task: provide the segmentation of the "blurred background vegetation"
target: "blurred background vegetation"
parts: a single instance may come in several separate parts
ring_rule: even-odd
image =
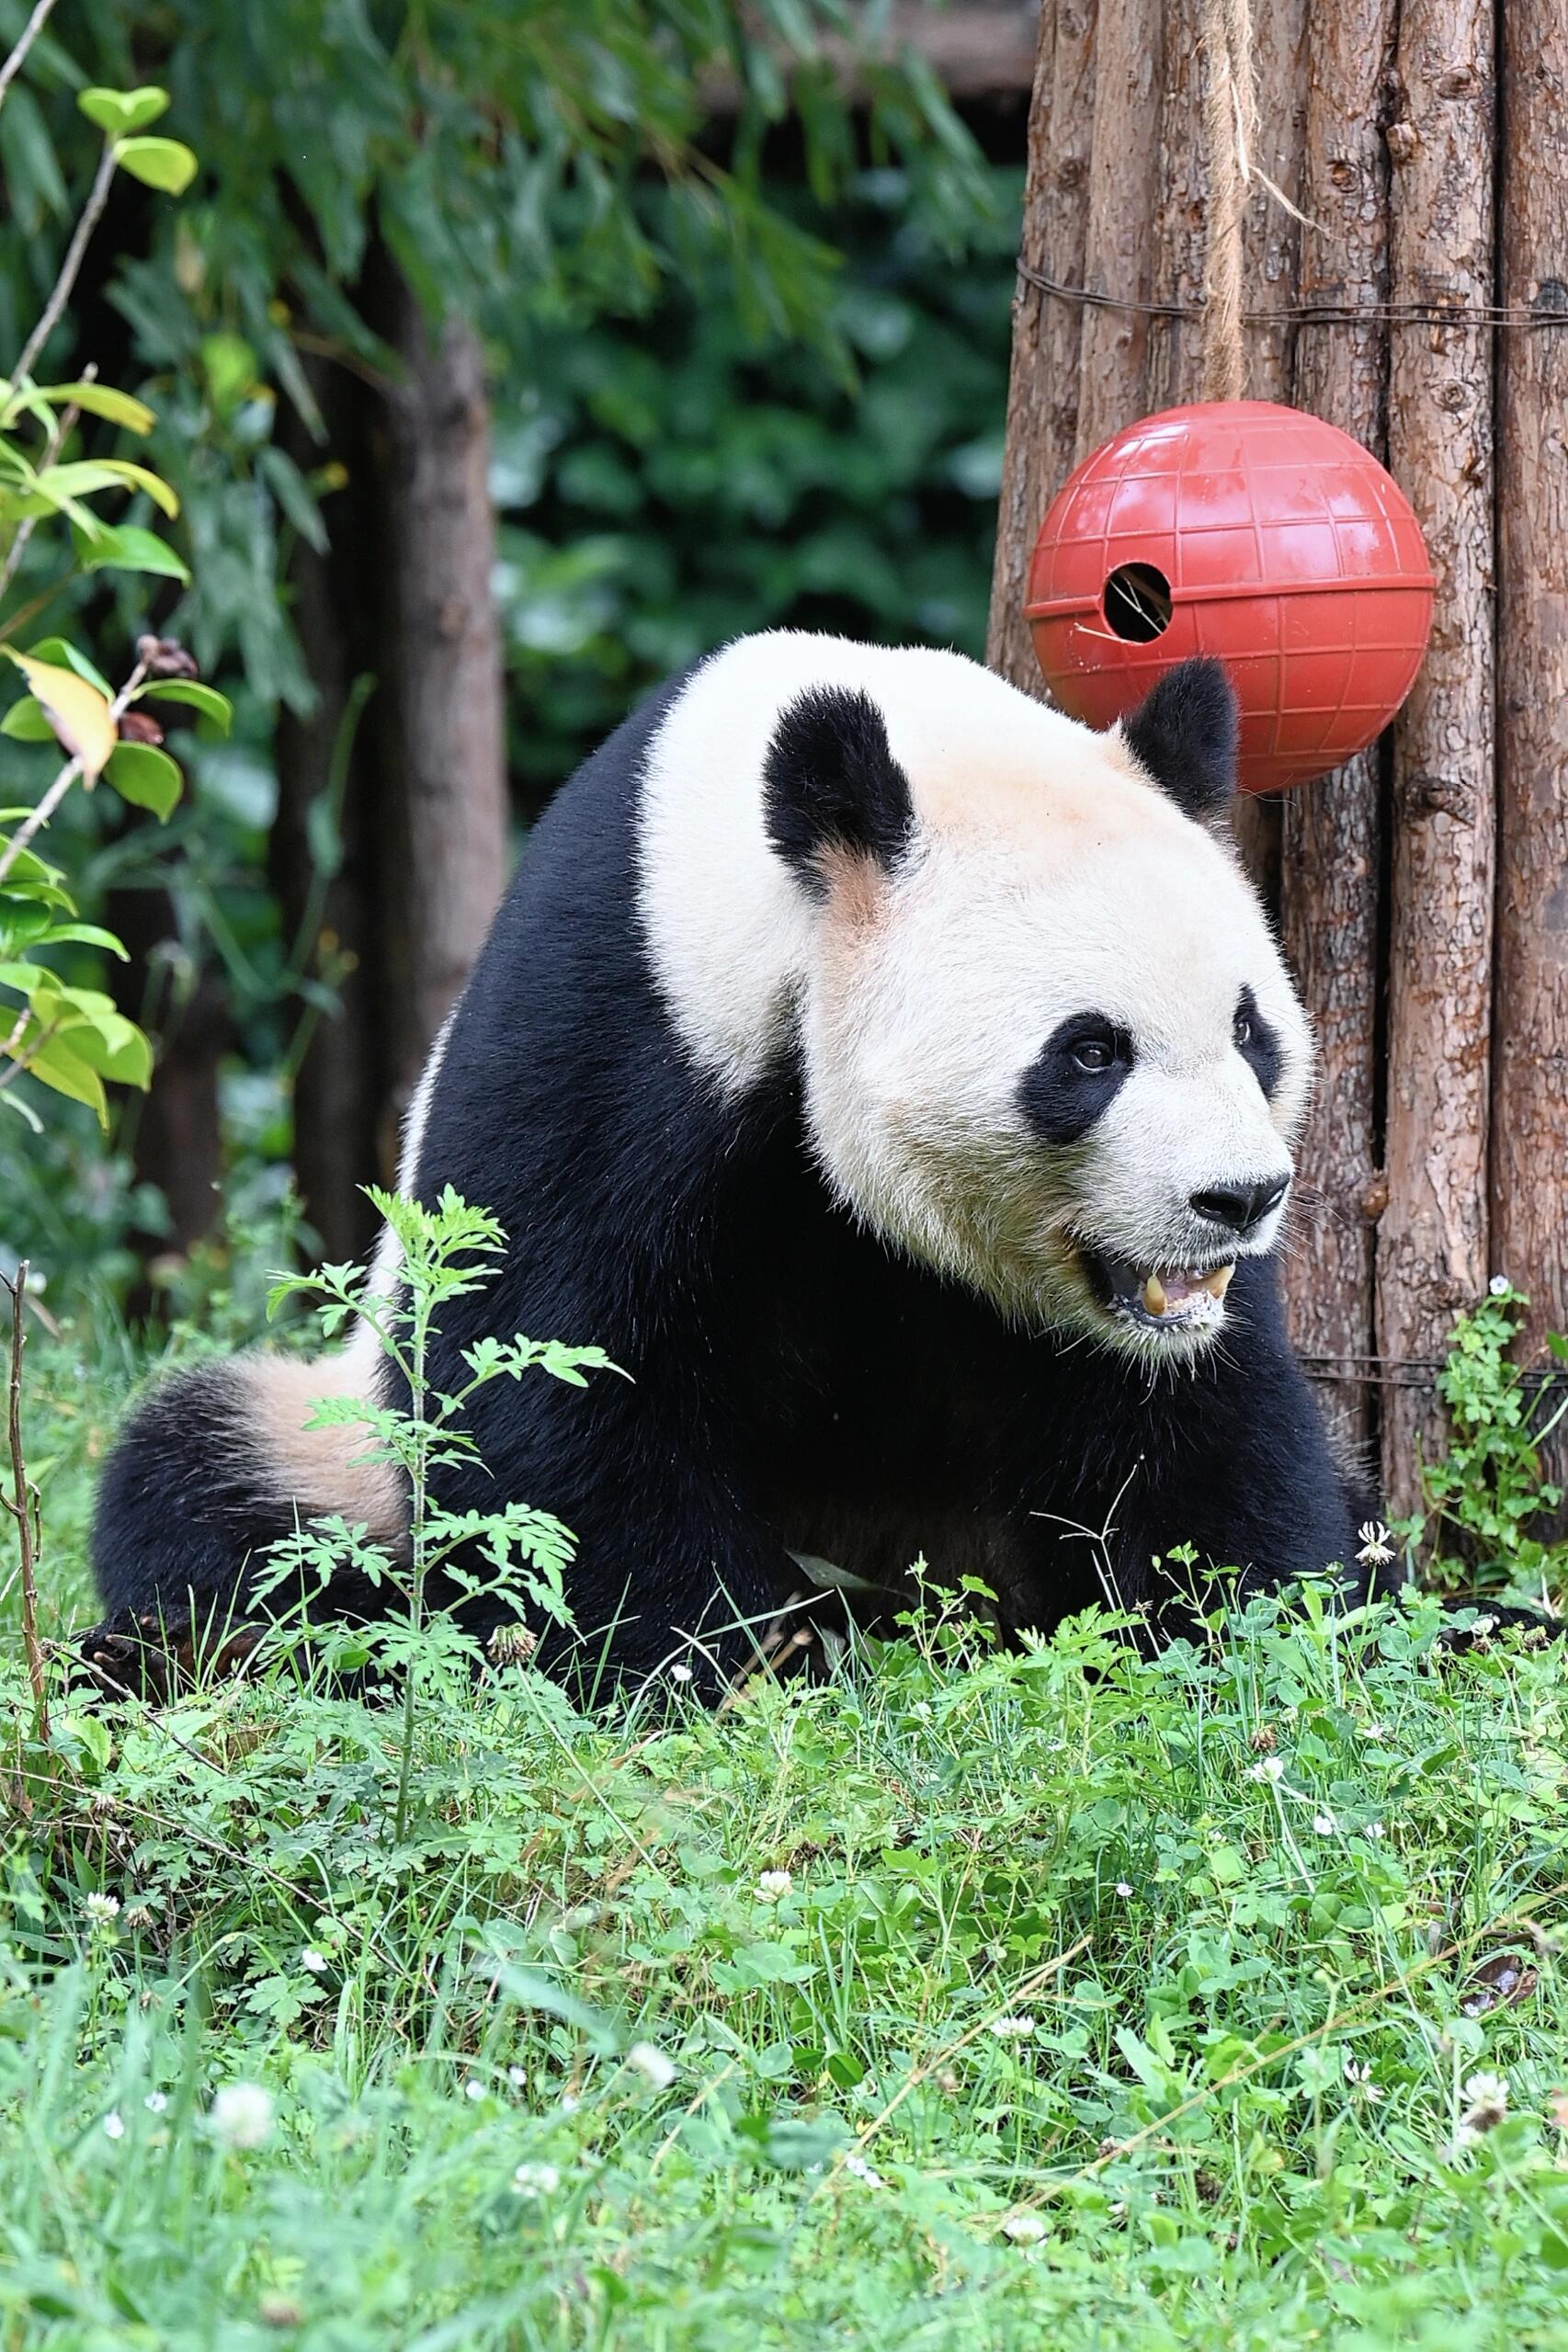
[[[74,106],[83,83],[162,83],[203,171],[182,203],[118,180],[49,362],[57,376],[91,363],[159,413],[145,456],[183,498],[174,540],[191,584],[90,573],[59,580],[29,548],[0,621],[17,643],[73,625],[107,668],[145,626],[179,636],[237,706],[232,739],[181,738],[188,794],[169,825],[78,794],[59,821],[85,912],[110,920],[133,950],[119,994],[159,1047],[152,1093],[117,1099],[110,1132],[52,1102],[42,1137],[0,1121],[0,1267],[30,1256],[57,1307],[87,1287],[131,1312],[197,1306],[224,1286],[233,1230],[345,1256],[368,1238],[359,1184],[389,1175],[401,1107],[526,831],[571,769],[654,679],[739,631],[782,624],[982,649],[999,468],[1033,10],[1007,0],[933,8],[780,0],[744,13],[722,0],[528,0],[387,8],[347,0],[271,0],[264,10],[191,1],[65,0],[0,108],[0,160],[13,233],[0,242],[0,344],[17,349],[53,277],[93,167],[94,136]],[[38,797],[54,754],[7,744],[13,801]],[[31,5],[0,0],[0,40],[14,39]]]

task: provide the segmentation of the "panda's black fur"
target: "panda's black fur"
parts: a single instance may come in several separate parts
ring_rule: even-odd
[[[1353,1560],[1362,1502],[1332,1455],[1313,1397],[1284,1335],[1274,1262],[1243,1258],[1235,1272],[1225,1345],[1189,1367],[1162,1371],[1006,1320],[980,1296],[886,1246],[835,1200],[807,1146],[796,1057],[787,1046],[743,1098],[726,1097],[696,1071],[654,984],[637,911],[644,761],[685,677],[652,696],[582,767],[540,824],[445,1037],[413,1181],[426,1199],[448,1186],[495,1212],[510,1241],[499,1278],[448,1309],[431,1369],[437,1390],[458,1386],[460,1351],[485,1333],[597,1342],[632,1378],[597,1374],[584,1392],[537,1374],[481,1391],[471,1421],[483,1465],[440,1473],[439,1500],[483,1511],[513,1497],[556,1513],[578,1538],[568,1589],[587,1669],[641,1677],[681,1660],[710,1696],[751,1656],[756,1630],[803,1586],[796,1554],[841,1563],[900,1608],[910,1562],[923,1553],[938,1582],[972,1571],[994,1589],[1004,1626],[1048,1628],[1085,1603],[1159,1601],[1155,1560],[1182,1544],[1265,1586]],[[94,1552],[105,1609],[178,1623],[244,1616],[249,1574],[294,1514],[255,1460],[235,1369],[217,1366],[156,1386],[132,1415],[103,1480]],[[899,857],[909,828],[876,710],[822,696],[778,731],[767,781],[768,827],[778,854],[809,870],[817,843],[839,840],[885,860]],[[1153,775],[1207,816],[1217,801],[1212,766],[1233,753],[1233,717],[1223,679],[1199,670],[1162,695],[1130,730]],[[386,1606],[364,1591],[339,1596],[346,1609]],[[541,1653],[559,1671],[568,1657],[559,1636]]]

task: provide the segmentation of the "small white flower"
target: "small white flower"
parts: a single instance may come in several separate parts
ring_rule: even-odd
[[[168,2105],[167,2095],[160,2090],[155,2090],[145,2096],[143,2102],[144,2108],[150,2112],[156,2115],[165,2112]]]
[[[1386,1834],[1385,1824],[1380,1819],[1372,1822],[1367,1825],[1366,1835],[1374,1840],[1383,1838]]]
[[[526,2069],[517,2063],[508,2066],[507,2073],[508,2083],[515,2088],[520,2089],[526,2086],[528,2077]]]
[[[1001,2225],[1003,2233],[1014,2243],[1028,2245],[1040,2243],[1048,2235],[1047,2223],[1037,2214],[1026,2211],[1008,2216]]]
[[[1123,1899],[1129,1899],[1132,1896],[1134,1890],[1131,1883],[1122,1879],[1116,1882],[1115,1889],[1116,1895]]]
[[[123,2119],[118,2111],[112,2111],[104,2118],[102,2128],[106,2135],[112,2141],[118,2141],[124,2136],[125,2127]]]
[[[465,2096],[472,2101],[481,2101],[486,2095],[485,2085],[478,2078],[471,2077],[465,2081],[463,2087]]]
[[[991,2021],[989,2029],[995,2038],[1004,2040],[1019,2040],[1032,2037],[1036,2029],[1036,2018],[1027,2014],[1002,2015]]]
[[[1483,1613],[1477,1617],[1471,1630],[1473,1636],[1479,1639],[1488,1636],[1495,1630],[1497,1619],[1493,1614]]]
[[[914,1703],[912,1711],[917,1720],[923,1722],[930,1722],[933,1719],[933,1710],[929,1702],[921,1699]]]
[[[301,1949],[300,1956],[300,1966],[309,1973],[317,1974],[325,1972],[329,1965],[326,1956],[315,1948],[306,1947]]]
[[[1389,1734],[1388,1726],[1381,1721],[1363,1726],[1360,1731],[1360,1737],[1369,1743],[1381,1743],[1387,1740]]]
[[[85,1897],[84,1909],[87,1919],[94,1925],[108,1924],[116,1919],[120,1912],[120,1903],[116,1897],[92,1891]]]
[[[884,2188],[887,2185],[885,2180],[858,2151],[851,2151],[843,2157],[842,2169],[873,2189]]]
[[[671,1679],[678,1684],[686,1684],[693,1681],[693,1669],[687,1665],[681,1663],[672,1666],[670,1670]]]
[[[1267,1755],[1250,1765],[1247,1768],[1247,1777],[1254,1781],[1276,1784],[1282,1780],[1286,1767],[1283,1760],[1276,1755]]]
[[[215,2093],[208,2120],[215,2135],[232,2149],[250,2150],[262,2146],[273,2131],[274,2106],[270,2094],[260,2085],[242,2081],[224,2085]]]
[[[559,2104],[559,2111],[564,2116],[571,2116],[579,2111],[581,2105],[580,2096],[571,2093],[563,2093]]]
[[[1390,1540],[1390,1530],[1381,1521],[1370,1520],[1358,1527],[1361,1547],[1357,1555],[1359,1562],[1369,1567],[1385,1564],[1395,1557],[1394,1548]]]
[[[756,1892],[759,1900],[770,1903],[781,1900],[792,1892],[793,1880],[791,1872],[787,1869],[770,1869],[761,1872]]]
[[[1352,2057],[1346,2057],[1344,2070],[1346,2078],[1358,2096],[1371,2104],[1381,2101],[1383,2096],[1382,2088],[1371,2081],[1371,2062],[1368,2061],[1359,2063]]]
[[[631,2045],[627,2053],[627,2062],[640,2072],[656,2090],[667,2089],[676,2077],[676,2067],[665,2051],[650,2041],[642,2040]]]
[[[511,2187],[514,2193],[531,2199],[551,2195],[560,2187],[560,2174],[558,2168],[551,2164],[523,2162],[517,2166],[512,2176]]]
[[[1495,1274],[1490,1278],[1488,1287],[1491,1296],[1497,1297],[1506,1294],[1510,1287],[1509,1279],[1505,1274]]]
[[[1463,2096],[1472,2107],[1483,2107],[1506,2111],[1508,2104],[1509,2087],[1506,2076],[1483,2071],[1471,2074],[1462,2085]]]
[[[1335,1834],[1337,1824],[1332,1812],[1324,1811],[1314,1814],[1312,1825],[1315,1832],[1325,1835]]]

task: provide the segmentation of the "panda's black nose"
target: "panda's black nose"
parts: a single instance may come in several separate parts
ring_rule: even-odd
[[[1278,1206],[1288,1188],[1289,1177],[1249,1184],[1214,1187],[1192,1194],[1189,1206],[1203,1219],[1245,1238]]]

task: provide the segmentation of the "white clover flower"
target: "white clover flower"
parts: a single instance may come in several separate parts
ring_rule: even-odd
[[[143,2102],[144,2108],[150,2112],[156,2115],[165,2112],[168,2104],[167,2095],[160,2090],[155,2090],[145,2096]]]
[[[679,1684],[686,1684],[693,1681],[693,1669],[687,1665],[681,1663],[673,1665],[670,1670],[671,1679]]]
[[[1124,1880],[1119,1880],[1116,1883],[1114,1891],[1118,1896],[1123,1899],[1130,1899],[1134,1892],[1132,1885]]]
[[[1386,1834],[1386,1826],[1382,1820],[1379,1819],[1367,1824],[1366,1835],[1375,1840],[1383,1838]]]
[[[1395,1557],[1394,1548],[1390,1540],[1390,1529],[1380,1520],[1369,1520],[1358,1528],[1361,1545],[1357,1556],[1359,1563],[1369,1567],[1386,1564]]]
[[[758,1899],[769,1903],[780,1901],[792,1892],[793,1880],[791,1872],[787,1869],[769,1869],[761,1873],[756,1892]]]
[[[564,2116],[571,2116],[579,2111],[581,2105],[580,2096],[569,2092],[562,2095],[559,2103],[559,2112]]]
[[[512,2087],[518,2089],[525,2087],[528,2080],[527,2070],[519,2064],[512,2064],[507,2069],[507,2079]]]
[[[658,2090],[667,2089],[676,2079],[677,2069],[666,2053],[656,2045],[647,2040],[640,2040],[631,2046],[627,2052],[627,2062],[642,2074],[652,2086]]]
[[[1032,2037],[1036,2030],[1037,2020],[1030,2015],[1020,2013],[1000,2016],[990,2022],[990,2032],[1000,2040],[1021,2040]]]
[[[1384,1722],[1377,1721],[1361,1727],[1359,1736],[1369,1743],[1383,1743],[1389,1736],[1389,1728]]]
[[[1007,2216],[1001,2225],[1003,2233],[1014,2243],[1028,2245],[1040,2243],[1048,2235],[1047,2223],[1037,2214],[1026,2211]]]
[[[486,2088],[483,2082],[473,2076],[465,2081],[463,2087],[465,2096],[473,2101],[482,2100],[486,2095]]]
[[[250,2150],[262,2146],[270,2135],[274,2125],[274,2100],[264,2086],[242,2081],[222,2085],[214,2096],[208,2120],[215,2135],[233,2150]]]
[[[1463,2096],[1472,2108],[1495,2108],[1501,2114],[1507,2110],[1509,2085],[1506,2076],[1490,2072],[1475,2072],[1466,2079],[1462,2086]]]
[[[1505,1295],[1510,1288],[1509,1278],[1500,1273],[1492,1276],[1489,1280],[1488,1289],[1491,1295],[1494,1297]]]
[[[326,1956],[314,1947],[305,1947],[300,1952],[300,1966],[312,1974],[320,1974],[325,1972],[329,1965]]]
[[[1331,1812],[1324,1811],[1314,1814],[1312,1824],[1314,1831],[1320,1835],[1332,1835],[1335,1833],[1337,1826],[1335,1817]]]
[[[87,1920],[94,1925],[108,1924],[118,1918],[121,1905],[116,1897],[94,1891],[85,1896],[84,1910]]]
[[[1283,1778],[1286,1767],[1282,1759],[1276,1755],[1266,1755],[1247,1767],[1247,1778],[1253,1781],[1278,1784]]]
[[[123,2137],[125,2130],[123,2119],[118,2111],[111,2111],[104,2118],[102,2127],[104,2133],[112,2141],[117,2142]]]
[[[546,2163],[518,2163],[512,2176],[511,2189],[516,2194],[532,2200],[554,2194],[560,2186],[560,2173],[555,2165]]]
[[[1371,2061],[1358,2062],[1352,2057],[1346,2057],[1344,2069],[1346,2078],[1358,2096],[1371,2104],[1381,2101],[1384,2096],[1382,2088],[1371,2081]]]
[[[1489,1613],[1483,1613],[1477,1617],[1471,1630],[1473,1637],[1483,1639],[1491,1634],[1495,1629],[1497,1622],[1496,1617]]]
[[[851,2151],[843,2157],[842,2170],[873,2189],[886,2188],[887,2182],[858,2151]]]

